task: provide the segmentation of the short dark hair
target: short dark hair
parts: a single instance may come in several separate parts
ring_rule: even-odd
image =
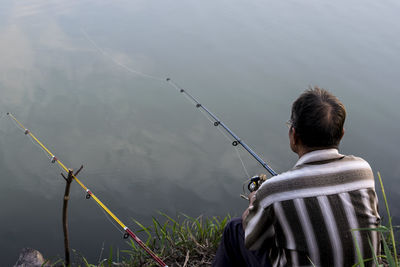
[[[292,105],[291,117],[292,127],[294,127],[296,134],[304,145],[311,148],[321,147],[322,148],[335,147],[337,148],[343,134],[343,127],[346,116],[346,111],[344,105],[339,100],[339,99],[326,90],[318,87],[311,88],[311,87],[298,97],[298,99]]]

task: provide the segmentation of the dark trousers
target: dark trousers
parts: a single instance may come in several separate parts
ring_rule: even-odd
[[[218,249],[212,265],[214,267],[262,267],[269,267],[271,266],[270,262],[268,258],[267,251],[262,249],[255,251],[251,251],[245,248],[244,241],[244,232],[241,218],[233,218],[226,226]]]

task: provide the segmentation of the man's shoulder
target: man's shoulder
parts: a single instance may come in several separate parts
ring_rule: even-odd
[[[373,172],[372,171],[370,164],[364,159],[360,157],[352,155],[341,155],[339,157],[332,159],[317,160],[295,165],[293,168],[285,172],[281,173],[276,176],[272,177],[266,181],[266,184],[271,183],[283,183],[281,184],[291,183],[293,179],[296,179],[304,177],[309,177],[311,181],[312,178],[317,179],[326,179],[334,176],[341,175],[345,175],[351,172],[362,170],[369,172]],[[298,181],[294,184],[299,184]]]
[[[295,166],[294,168],[271,178],[264,182],[257,193],[257,198],[263,199],[264,204],[268,205],[274,202],[298,198],[310,197],[324,195],[337,194],[342,192],[346,192],[363,188],[374,188],[374,177],[370,166],[367,161],[359,157],[351,155],[342,155],[334,160],[312,161]]]
[[[363,162],[369,165],[369,163],[364,159],[358,156],[352,155],[344,155],[344,158],[342,159],[349,161],[354,161]]]

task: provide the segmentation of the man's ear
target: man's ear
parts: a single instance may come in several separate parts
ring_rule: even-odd
[[[343,137],[345,132],[345,128],[342,129],[342,133],[340,139],[340,141]]]
[[[294,145],[298,145],[299,141],[299,140],[298,136],[294,127],[291,127],[291,134],[293,139]]]

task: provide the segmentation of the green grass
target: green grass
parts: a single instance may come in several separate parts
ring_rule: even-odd
[[[206,266],[211,264],[220,241],[225,226],[230,219],[229,215],[221,219],[218,217],[207,218],[202,216],[195,218],[190,217],[184,214],[178,215],[175,220],[166,214],[160,212],[163,222],[155,218],[152,219],[152,225],[148,227],[144,226],[136,220],[133,221],[141,228],[136,233],[145,233],[147,236],[146,245],[158,255],[162,258],[165,263],[170,266]],[[132,240],[129,241],[130,249],[121,251],[130,257],[124,261],[125,266],[157,266],[153,260]]]
[[[153,217],[151,226],[146,227],[136,220],[133,220],[138,227],[134,234],[146,236],[143,240],[148,247],[162,259],[169,267],[176,266],[186,267],[199,266],[210,266],[214,257],[226,225],[232,218],[228,215],[221,219],[218,217],[213,217],[209,218],[201,216],[195,218],[182,214],[178,215],[175,219],[160,211],[161,220]],[[138,266],[149,267],[158,265],[146,252],[131,239],[128,240],[129,249],[120,251],[117,251],[117,255],[113,255],[113,250],[111,246],[109,253],[108,258],[100,260],[97,264],[90,264],[86,258],[75,251],[74,252],[77,261],[74,266],[94,267],[119,266],[129,267]],[[101,254],[103,254],[103,247]]]
[[[357,252],[359,262],[353,266],[364,267],[366,262],[374,261],[376,266],[400,267],[400,261],[398,257],[394,232],[394,228],[397,228],[392,225],[392,219],[382,180],[380,173],[378,171],[378,176],[385,204],[387,214],[388,218],[388,226],[381,226],[376,228],[372,228],[352,229],[353,238],[356,240],[354,234],[355,231],[377,231],[381,235],[383,250],[383,254],[377,256],[375,252],[373,254],[373,258],[367,259],[363,259],[359,247],[355,241]],[[372,251],[374,251],[370,239],[369,242]]]

